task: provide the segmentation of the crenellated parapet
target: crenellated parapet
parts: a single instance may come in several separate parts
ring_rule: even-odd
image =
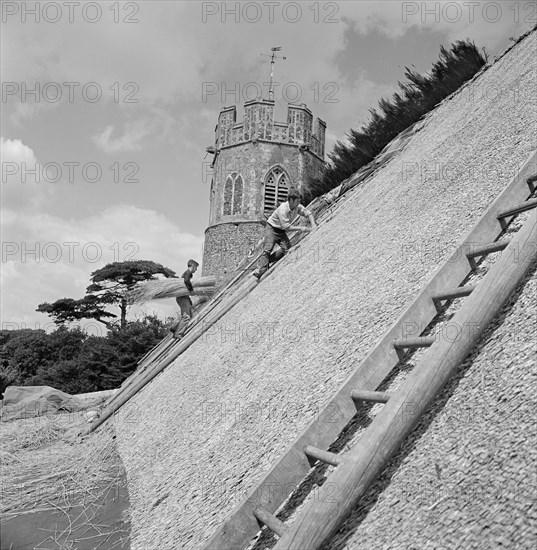
[[[299,105],[289,104],[287,110],[287,122],[275,122],[274,117],[274,101],[257,99],[245,103],[243,122],[237,122],[236,107],[225,107],[221,110],[215,132],[215,139],[216,151],[221,149],[256,140],[274,143],[283,143],[306,148],[321,159],[324,159],[326,123],[317,117],[314,123],[312,112],[303,104]]]

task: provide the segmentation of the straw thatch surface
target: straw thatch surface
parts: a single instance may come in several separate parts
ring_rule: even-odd
[[[404,148],[374,178],[351,191],[351,198],[337,210],[337,215],[309,236],[276,268],[275,272],[133,399],[126,413],[132,421],[120,425],[117,443],[127,470],[133,518],[133,549],[197,549],[308,423],[388,327],[512,177],[535,146],[536,33],[531,34],[472,83],[436,109]],[[383,543],[377,546],[371,537],[369,548],[389,548]],[[481,368],[493,368],[490,356]],[[456,433],[451,433],[451,441],[456,444]]]
[[[104,522],[102,515],[104,502],[124,491],[125,481],[121,462],[116,450],[114,429],[110,422],[105,429],[81,442],[74,439],[86,422],[82,412],[49,415],[3,423],[0,437],[1,481],[2,499],[0,507],[2,519],[2,547],[15,543],[15,547],[20,547],[21,540],[30,541],[38,548],[70,548],[81,547],[82,539],[93,538],[93,543],[110,548],[123,548],[128,527],[129,517],[124,515],[122,522]],[[34,518],[45,518],[43,527],[33,527]],[[128,502],[117,503],[124,508],[128,508]]]

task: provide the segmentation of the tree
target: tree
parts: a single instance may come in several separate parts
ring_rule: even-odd
[[[468,40],[455,42],[449,50],[441,46],[439,58],[433,65],[428,74],[422,75],[405,66],[406,83],[399,83],[400,93],[394,93],[391,100],[383,99],[379,101],[379,112],[375,109],[370,109],[370,121],[358,130],[351,129],[348,136],[349,143],[338,141],[328,155],[329,160],[320,174],[308,179],[306,186],[306,197],[310,200],[329,191],[358,170],[372,161],[375,156],[398,134],[414,123],[473,76],[486,62],[486,54],[482,55],[473,42]]]
[[[7,384],[26,385],[48,385],[71,394],[90,392],[116,388],[137,368],[138,361],[166,335],[165,324],[152,315],[140,320],[128,322],[123,330],[114,326],[105,337],[87,335],[78,329],[59,328],[50,334],[40,331],[30,331],[25,335],[21,335],[21,346],[6,349],[7,344],[1,349],[11,368],[0,369],[0,375],[10,380]],[[29,353],[22,357],[20,348],[28,349]]]
[[[87,293],[94,297],[98,297],[101,303],[106,304],[119,304],[120,312],[120,325],[122,329],[126,327],[127,299],[127,293],[136,283],[144,281],[157,279],[156,275],[161,274],[167,278],[172,277],[176,277],[176,273],[172,270],[152,261],[144,260],[132,260],[134,261],[117,262],[111,263],[96,271],[91,274],[91,278],[92,284],[87,287]]]
[[[46,372],[51,366],[60,361],[72,360],[78,357],[83,348],[87,335],[79,329],[70,330],[62,326],[50,334],[41,329],[35,330],[26,329],[13,332],[8,339],[2,338],[2,343],[0,351],[0,355],[2,362],[0,374],[4,375],[10,380],[10,384],[21,384],[29,380],[40,372]]]
[[[19,331],[16,337],[10,339],[3,347],[2,354],[7,360],[8,364],[6,367],[10,368],[16,375],[17,380],[34,375],[40,366],[46,364],[50,364],[53,353],[50,343],[44,330],[35,330]]]
[[[55,324],[62,325],[66,322],[77,321],[83,319],[93,319],[104,324],[107,328],[111,328],[113,324],[103,318],[115,318],[118,316],[106,311],[103,306],[103,301],[96,296],[90,295],[79,300],[75,300],[71,298],[62,298],[51,304],[46,302],[39,305],[36,311],[44,313],[52,317]]]
[[[93,272],[90,279],[93,283],[86,288],[87,295],[83,298],[78,300],[70,298],[62,298],[51,304],[46,302],[38,305],[37,311],[51,316],[56,324],[61,325],[67,322],[78,321],[82,319],[93,319],[105,325],[108,329],[112,329],[114,324],[109,318],[117,318],[116,314],[109,312],[106,308],[111,305],[119,305],[120,311],[120,326],[123,330],[126,326],[127,301],[126,297],[129,290],[138,282],[156,279],[159,274],[163,275],[167,278],[176,276],[174,271],[159,264],[148,260],[132,260],[134,261],[117,262],[111,263]]]

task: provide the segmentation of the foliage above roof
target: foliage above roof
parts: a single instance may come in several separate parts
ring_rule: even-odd
[[[345,179],[370,162],[381,152],[383,148],[401,132],[413,124],[445,98],[458,89],[463,83],[472,78],[487,61],[487,57],[480,52],[473,42],[468,40],[455,42],[449,50],[441,46],[439,59],[434,63],[430,72],[424,76],[405,66],[405,76],[408,82],[398,83],[401,93],[394,93],[391,100],[382,98],[379,102],[379,111],[370,108],[371,120],[359,130],[351,129],[347,135],[348,143],[337,141],[329,156],[330,162],[320,177],[310,179],[307,185],[308,193],[307,202],[335,188]]]

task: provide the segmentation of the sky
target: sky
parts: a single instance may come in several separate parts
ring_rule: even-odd
[[[52,328],[50,317],[35,311],[39,303],[84,296],[92,272],[111,262],[135,259],[153,260],[181,274],[189,257],[201,261],[204,234],[209,218],[210,157],[205,148],[214,144],[214,130],[221,107],[237,104],[239,121],[242,117],[242,104],[260,94],[267,97],[270,68],[268,55],[272,47],[282,47],[275,65],[276,120],[284,121],[287,103],[304,103],[327,124],[327,154],[336,140],[343,140],[347,131],[368,122],[369,109],[394,92],[407,66],[424,73],[438,57],[440,45],[448,47],[456,40],[470,38],[493,58],[537,21],[536,1],[502,2],[300,1],[205,2],[200,0],[134,1],[2,1],[1,72],[2,85],[1,120],[1,320],[3,329]],[[130,310],[131,319],[150,312],[164,318],[178,310],[173,299]],[[81,323],[89,333],[102,333],[95,323]]]

